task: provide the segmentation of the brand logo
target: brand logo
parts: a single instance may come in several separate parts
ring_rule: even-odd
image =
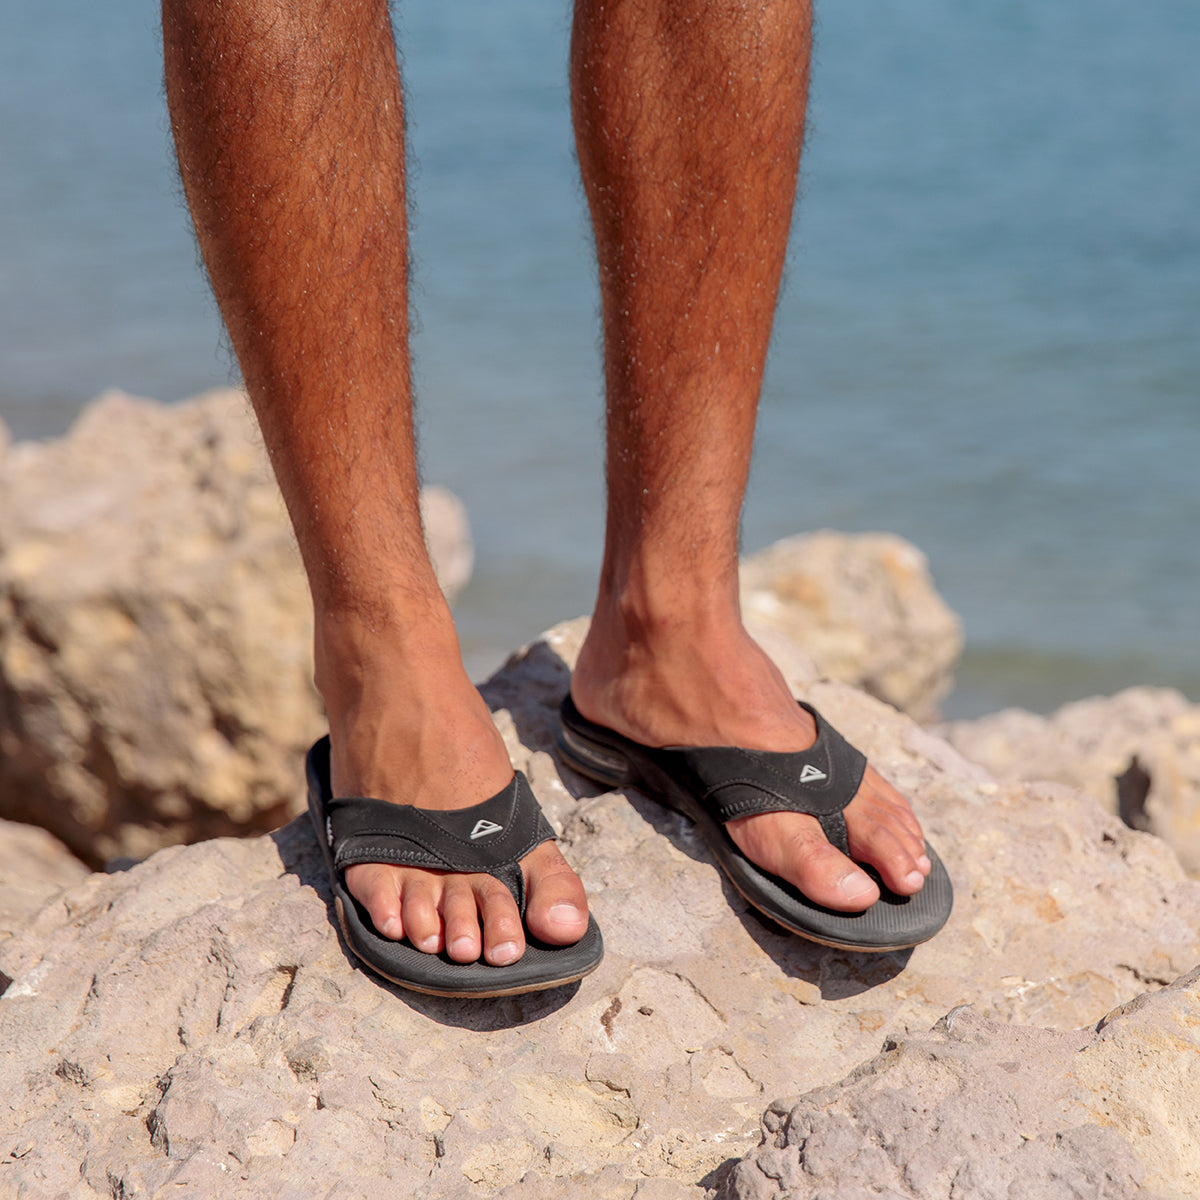
[[[803,784],[821,781],[827,779],[826,773],[811,765],[805,765],[800,773],[799,782]]]
[[[485,819],[479,819],[469,835],[471,840],[475,840],[502,831],[503,827],[495,823]]]
[[[326,827],[327,841],[329,846],[332,847],[334,843],[334,832],[331,817],[327,816],[326,821]]]

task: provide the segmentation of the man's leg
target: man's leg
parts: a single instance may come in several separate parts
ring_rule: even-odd
[[[512,767],[485,704],[464,673],[453,623],[427,557],[419,517],[408,356],[407,255],[402,98],[386,0],[214,0],[163,0],[167,93],[183,182],[205,260],[297,534],[314,601],[316,678],[330,717],[334,794],[371,796],[432,808],[464,808],[494,794],[512,778]],[[368,864],[349,868],[346,881],[383,934],[468,962],[481,954],[496,965],[514,961],[525,949],[521,920],[508,889],[488,875],[462,876]],[[543,843],[522,861],[529,883],[528,926],[541,940],[562,945],[579,940],[587,923],[583,888],[552,843]]]
[[[571,687],[582,715],[644,744],[736,745],[767,750],[807,749],[816,736],[811,718],[794,703],[781,676],[743,629],[738,606],[737,537],[760,387],[786,247],[801,148],[808,80],[810,9],[805,0],[576,0],[572,49],[572,96],[579,158],[594,225],[603,300],[608,423],[608,506],[605,556],[595,614]],[[830,908],[864,909],[879,896],[872,880],[826,841],[815,818],[792,813],[771,813],[733,821],[728,831],[749,858]],[[905,895],[919,890],[930,868],[918,823],[906,801],[871,769],[845,815],[853,855],[876,866],[890,888]]]

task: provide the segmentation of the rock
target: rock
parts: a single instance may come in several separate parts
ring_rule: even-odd
[[[1114,813],[1121,807],[1128,824],[1154,832],[1172,845],[1188,873],[1200,876],[1200,708],[1173,689],[1138,687],[1107,697],[1096,697],[1068,704],[1047,718],[1012,708],[977,720],[947,723],[940,731],[967,759],[980,763],[998,778],[1009,780],[1053,780],[1086,790]]]
[[[34,826],[0,821],[0,944],[9,938],[61,891],[80,882],[88,873],[87,868],[50,834]]]
[[[110,392],[88,407],[64,439],[13,445],[0,460],[0,691],[0,816],[43,825],[94,865],[116,856],[142,857],[163,844],[270,828],[295,810],[295,764],[308,743],[322,731],[321,707],[311,680],[311,611],[294,541],[242,394],[223,390],[171,408]],[[461,586],[470,570],[470,545],[461,505],[442,491],[427,496],[432,545],[448,591]]]
[[[1077,1033],[1138,994],[1176,979],[1200,960],[1200,892],[1161,841],[1125,828],[1083,793],[1058,785],[1000,784],[911,720],[839,683],[812,683],[804,692],[915,801],[956,883],[957,909],[943,933],[910,953],[867,957],[824,949],[768,927],[727,887],[685,822],[639,796],[605,793],[556,765],[552,750],[555,711],[585,623],[564,624],[511,660],[484,689],[517,764],[528,769],[567,856],[583,875],[609,950],[599,970],[572,988],[492,1001],[442,1001],[383,985],[346,957],[331,919],[329,891],[313,835],[301,819],[270,836],[168,848],[121,875],[94,875],[57,896],[0,949],[0,969],[14,981],[0,1000],[0,1157],[8,1190],[28,1196],[148,1196],[184,1188],[209,1197],[310,1196],[315,1179],[334,1196],[499,1197],[517,1200],[570,1196],[701,1200],[760,1141],[760,1115],[774,1097],[832,1087],[890,1042],[914,1048],[886,1061],[936,1064],[940,1038],[986,1073],[1013,1055],[1000,1044],[1077,1045]],[[1060,1121],[1055,1081],[1046,1084],[1044,1110],[1027,1113],[1040,1155],[1052,1155],[1051,1129],[1068,1136],[1064,1171],[1094,1154],[1112,1167],[1188,1194],[1190,1165],[1151,1158],[1136,1125],[1149,1112],[1164,1127],[1155,1096],[1162,1081],[1182,1123],[1195,1099],[1173,1089],[1178,1050],[1194,1037],[1197,1018],[1190,983],[1165,1007],[1111,1020],[1103,1045],[1076,1073],[1078,1120]],[[960,1004],[974,1005],[980,1039],[925,1032]],[[1153,1014],[1159,1038],[1130,1034],[1127,1058],[1115,1057],[1122,1029],[1145,1030]],[[896,1138],[920,1122],[889,1100]],[[1111,1133],[1074,1133],[1107,1106]],[[970,1129],[958,1125],[952,1139],[971,1157]],[[946,1144],[930,1160],[934,1179],[951,1154]],[[797,657],[784,671],[806,677],[812,668]],[[1170,1153],[1188,1145],[1176,1130]]]
[[[1015,1195],[1031,1200],[1083,1197],[1128,1200],[1152,1196],[1185,1200],[1200,1194],[1200,977],[1199,968],[1168,987],[1115,1010],[1093,1028],[1072,1032],[1007,1025],[986,1019],[971,1007],[955,1008],[931,1031],[888,1042],[880,1054],[833,1087],[816,1089],[793,1103],[775,1101],[764,1114],[761,1145],[724,1178],[720,1200],[802,1200],[885,1196],[899,1200],[1006,1200]]]
[[[474,547],[470,536],[468,516],[465,505],[455,494],[445,487],[427,484],[420,490],[420,508],[426,541],[438,581],[444,595],[452,602],[467,584],[471,576],[474,564]]]
[[[953,687],[952,671],[962,648],[961,623],[934,589],[926,558],[915,546],[891,534],[849,535],[826,531],[786,538],[742,563],[742,611],[777,630],[812,656],[821,674],[858,687],[925,723],[936,718],[938,701]]]

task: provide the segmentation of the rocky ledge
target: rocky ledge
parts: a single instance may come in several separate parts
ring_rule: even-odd
[[[1132,827],[1154,833],[1171,844],[1188,873],[1200,878],[1200,708],[1174,689],[1141,687],[1127,689],[1111,697],[1093,697],[1068,704],[1046,717],[1012,708],[974,721],[951,722],[939,730],[961,752],[1002,779],[1053,780],[1088,791]]]
[[[0,899],[13,905],[0,946],[0,1194],[35,1198],[188,1195],[211,1197],[540,1197],[957,1200],[1157,1197],[1181,1200],[1200,1194],[1200,992],[1200,883],[1187,879],[1166,843],[1126,827],[1083,791],[1060,784],[999,781],[888,705],[827,680],[774,630],[760,633],[797,692],[817,704],[916,804],[955,881],[956,913],[937,939],[909,953],[866,957],[816,947],[766,925],[728,888],[686,823],[637,795],[600,792],[558,764],[553,753],[554,714],[583,631],[579,622],[557,628],[515,657],[484,688],[516,763],[527,771],[587,888],[609,948],[602,968],[573,988],[490,1002],[439,1001],[386,986],[348,959],[334,924],[317,846],[303,820],[267,836],[167,848],[125,872],[80,877],[69,863],[39,895],[0,877]]]

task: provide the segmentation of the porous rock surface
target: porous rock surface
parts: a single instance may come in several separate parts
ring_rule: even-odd
[[[473,1002],[430,999],[382,984],[348,958],[332,922],[319,851],[304,820],[264,837],[168,848],[128,871],[67,886],[0,949],[0,971],[13,980],[0,1000],[0,1192],[23,1196],[474,1197],[678,1200],[739,1186],[750,1167],[730,1168],[760,1143],[760,1117],[773,1100],[826,1088],[843,1130],[829,1146],[857,1146],[859,1073],[832,1087],[889,1044],[900,1046],[864,1069],[905,1089],[923,1061],[985,1094],[1020,1046],[1092,1046],[1079,1030],[1140,993],[1173,982],[1200,961],[1200,890],[1159,840],[1127,829],[1083,793],[1057,785],[999,784],[907,718],[846,686],[817,680],[812,664],[764,632],[787,677],[912,797],[956,884],[957,909],[943,933],[910,953],[867,957],[820,948],[767,926],[730,891],[686,823],[636,794],[603,793],[557,764],[552,752],[554,716],[584,629],[579,621],[556,629],[509,662],[484,689],[517,764],[528,771],[569,858],[582,874],[608,946],[602,967],[576,986],[530,996]],[[1187,1137],[1156,1114],[1156,1155],[1134,1128],[1162,1094],[1178,1103],[1177,1067],[1199,1015],[1190,982],[1154,1018],[1158,1035],[1130,1034],[1128,1060],[1094,1055],[1073,1076],[1077,1109],[1063,1110],[1052,1079],[1027,1118],[1039,1171],[1071,1178],[1088,1146],[1157,1195],[1188,1195]],[[922,1105],[951,1105],[947,1082],[924,1085],[911,1116],[897,1099],[873,1102],[897,1140],[920,1126]],[[923,1169],[936,1182],[972,1152],[969,1126],[950,1127]],[[1016,1143],[994,1142],[1012,1158],[1009,1189],[978,1196],[1100,1196],[1123,1192],[1020,1191]],[[1148,1026],[1134,1013],[1106,1025],[1107,1043]],[[846,1200],[884,1193],[826,1185],[810,1194]],[[926,1032],[963,1003],[975,1014]],[[792,1104],[766,1114],[773,1139]]]
[[[65,438],[12,445],[0,457],[0,797],[0,816],[43,825],[94,865],[119,856],[141,857],[164,844],[274,827],[292,811],[295,758],[322,729],[321,705],[312,683],[310,604],[294,540],[243,393],[225,389],[173,407],[110,392],[88,406]],[[436,489],[424,496],[430,543],[447,591],[460,588],[470,573],[471,546],[464,513],[456,498]]]
[[[924,554],[912,544],[894,535],[879,533],[854,535],[823,531],[789,537],[744,560],[741,573],[743,611],[763,625],[769,625],[806,650],[823,676],[850,683],[925,723],[936,719],[938,702],[953,686],[953,670],[963,646],[961,623],[935,590]]]
[[[1087,791],[1114,813],[1120,807],[1129,823],[1159,835],[1173,847],[1188,873],[1200,877],[1200,705],[1192,705],[1179,691],[1164,688],[1136,687],[1109,697],[1095,697],[1067,704],[1048,717],[1013,708],[975,720],[948,723],[939,730],[964,756],[985,766],[997,778],[1009,780],[1054,780]]]
[[[0,820],[0,944],[12,936],[51,899],[66,888],[78,883],[89,874],[85,865],[73,856],[65,846],[42,828]]]
[[[1094,1028],[1071,1032],[1008,1025],[985,1019],[972,1007],[954,1009],[930,1031],[889,1042],[882,1053],[835,1086],[812,1091],[793,1104],[774,1102],[763,1116],[763,1143],[725,1178],[720,1200],[815,1200],[817,1196],[909,1200],[962,1197],[972,1200],[1050,1200],[1073,1197],[1119,1200],[1156,1196],[1185,1200],[1200,1194],[1200,972],[1198,968],[1168,987],[1112,1011]]]

